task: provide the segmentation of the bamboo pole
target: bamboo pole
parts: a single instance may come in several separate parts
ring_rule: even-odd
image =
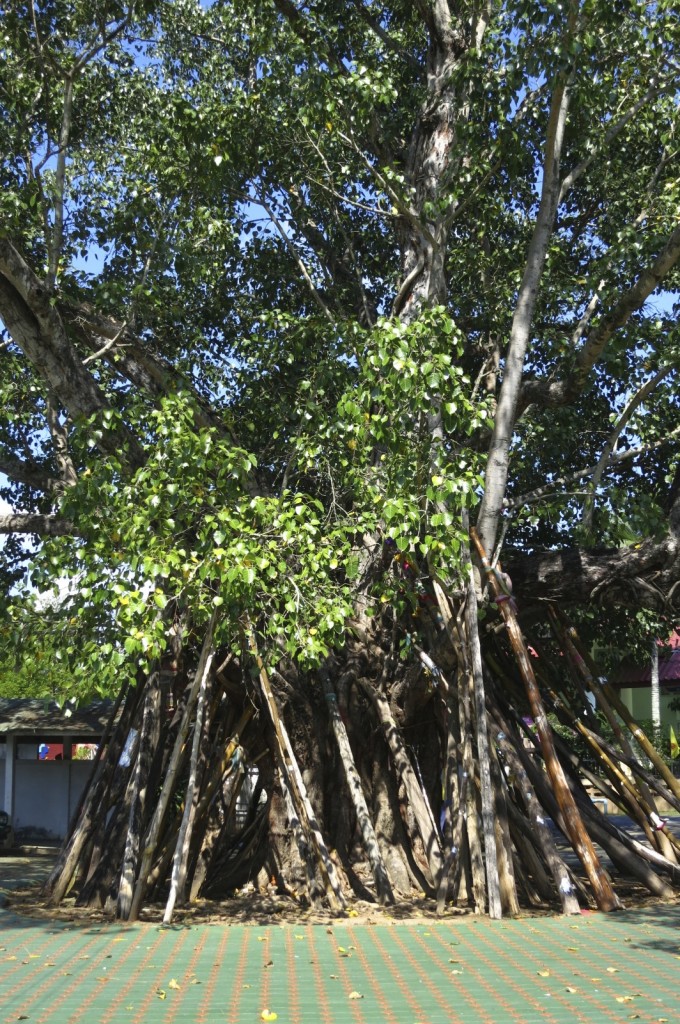
[[[279,769],[279,781],[287,819],[294,836],[300,857],[305,869],[307,884],[307,890],[310,904],[317,906],[321,904],[324,890],[321,885],[318,878],[315,859],[308,836],[304,829],[284,771]]]
[[[151,679],[147,681],[144,707],[138,753],[134,771],[125,849],[117,897],[117,916],[124,920],[128,917],[132,899],[134,883],[137,868],[146,801],[148,780],[153,750],[159,729],[160,689],[158,673],[154,673]]]
[[[250,651],[258,670],[261,691],[274,729],[280,764],[286,785],[290,791],[298,816],[313,845],[331,910],[337,913],[344,911],[346,902],[337,874],[314,814],[287,732],[278,712],[266,669],[259,653],[253,629],[247,614],[243,620]]]
[[[632,818],[645,833],[647,839],[652,847],[659,846],[655,833],[650,825],[650,809],[632,780],[620,769],[618,761],[600,746],[598,734],[587,728],[575,714],[564,697],[559,698],[551,692],[551,696],[556,705],[559,701],[559,709],[562,719],[567,721],[585,740],[594,756],[604,769],[616,793],[616,803],[625,807]]]
[[[532,904],[550,903],[554,897],[554,888],[544,863],[544,856],[540,848],[539,840],[531,828],[531,824],[525,813],[521,811],[512,798],[507,804],[510,823],[511,835],[521,861],[520,879]]]
[[[504,912],[514,917],[519,916],[520,912],[515,869],[513,858],[513,847],[510,829],[508,806],[508,794],[505,778],[498,760],[496,747],[492,744],[490,748],[490,763],[495,814],[494,824],[496,843],[501,900]]]
[[[387,699],[369,684],[361,680],[362,688],[371,701],[376,710],[381,727],[400,780],[403,782],[407,798],[414,815],[416,826],[422,840],[430,874],[430,881],[436,889],[442,872],[444,860],[439,837],[433,823],[432,812],[426,797],[423,793],[405,748],[400,731],[392,715]]]
[[[146,833],[141,865],[132,900],[128,919],[132,921],[137,920],[142,900],[146,891],[149,873],[154,857],[163,821],[175,784],[181,757],[189,731],[191,719],[201,686],[211,669],[215,653],[214,642],[214,632],[218,619],[217,612],[214,612],[207,626],[195,677],[189,694],[171,756],[165,772],[163,783],[154,814]]]
[[[447,730],[445,801],[446,812],[445,825],[443,830],[446,854],[437,892],[437,915],[443,914],[451,886],[450,882],[452,866],[459,859],[463,825],[463,810],[465,799],[466,776],[458,776],[461,758],[459,737],[457,689],[452,685],[447,685],[445,693],[446,724]],[[446,613],[450,616],[447,599],[435,581],[435,593],[440,606],[445,605]],[[450,631],[450,638],[455,643],[455,633]],[[454,818],[454,806],[457,810]]]
[[[624,722],[634,738],[652,763],[676,798],[680,801],[680,782],[670,771],[664,760],[609,683],[605,683],[601,688],[606,698],[614,709]],[[575,629],[570,626],[570,631],[576,647],[586,663],[590,661],[589,657],[582,644]],[[595,673],[591,671],[591,678],[595,678]],[[592,671],[592,662],[589,666]]]
[[[631,744],[621,728],[608,699],[599,681],[582,656],[577,644],[578,636],[575,628],[567,621],[565,617],[550,604],[548,610],[555,635],[562,644],[576,672],[580,674],[586,685],[590,688],[622,747],[623,752],[631,759],[636,760]],[[645,815],[654,831],[648,838],[653,844],[658,845],[660,852],[669,859],[677,861],[673,842],[674,838],[662,821],[653,794],[643,778],[637,775],[639,793],[634,793],[641,810],[641,814]],[[630,782],[615,764],[614,769],[628,790],[631,786]],[[649,826],[643,825],[644,831],[649,832]]]
[[[495,813],[491,777],[485,694],[480,643],[479,639],[477,601],[471,565],[466,604],[466,618],[467,636],[470,652],[470,667],[472,675],[474,691],[478,759],[480,778],[480,786],[489,917],[493,919],[502,919],[502,904],[501,900],[498,855],[495,836]]]
[[[589,819],[589,826],[597,841],[609,856],[615,866],[623,872],[636,878],[655,895],[668,899],[674,891],[649,866],[650,858],[642,858],[632,852],[632,848],[621,841],[616,830],[612,830],[606,817],[594,808],[591,801],[583,795],[577,793],[575,798],[579,800],[582,809]],[[564,819],[554,794],[549,785],[545,773],[539,770],[523,749],[517,748],[519,753],[540,799],[550,815],[564,834],[568,835]]]
[[[597,741],[603,750],[609,753],[610,757],[615,758],[630,769],[636,776],[642,777],[649,787],[654,790],[659,797],[667,802],[680,812],[680,800],[666,787],[662,781],[641,765],[635,758],[631,759],[623,755],[602,737],[596,736]]]
[[[467,841],[467,862],[462,863],[472,883],[466,887],[473,898],[475,913],[484,913],[486,901],[486,880],[479,831],[479,825],[475,786],[475,772],[476,768],[473,755],[472,732],[472,687],[469,663],[469,651],[465,643],[462,618],[463,611],[461,607],[457,620],[457,627],[461,641],[461,661],[457,675],[463,772],[467,782],[464,807],[464,830]]]
[[[357,818],[364,846],[371,868],[380,905],[394,904],[395,900],[366,801],[344,722],[339,710],[337,697],[327,670],[323,666],[319,672],[328,710],[331,725],[338,749],[348,788]]]
[[[62,849],[56,863],[42,889],[52,905],[58,905],[69,888],[77,870],[79,859],[94,830],[100,804],[107,790],[120,755],[131,717],[134,713],[139,696],[138,689],[129,690],[127,686],[121,689],[107,724],[107,730],[112,729],[111,739],[99,761],[81,808],[79,819]],[[124,700],[123,711],[114,729],[115,716]]]
[[[543,703],[523,637],[512,604],[499,583],[495,570],[491,568],[483,546],[474,527],[469,532],[476,547],[495,597],[500,598],[499,607],[525,684],[527,695],[540,740],[547,771],[571,841],[589,879],[599,910],[610,912],[620,908],[620,903],[603,869],[570,790],[561,765],[557,757]]]
[[[203,729],[210,678],[209,671],[205,671],[201,680],[196,706],[196,712],[190,759],[189,775],[184,805],[184,810],[174,853],[170,889],[163,919],[163,925],[167,926],[171,923],[176,901],[184,898],[187,862],[198,795],[197,776],[200,745],[203,734]]]
[[[558,852],[533,787],[527,776],[523,763],[512,743],[508,739],[507,733],[495,723],[493,729],[494,738],[517,782],[517,789],[524,804],[531,828],[532,837],[538,844],[554,879],[565,916],[580,913],[580,908],[565,865]]]

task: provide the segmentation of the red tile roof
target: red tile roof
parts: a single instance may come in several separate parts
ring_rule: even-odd
[[[659,682],[672,688],[680,687],[680,632],[676,631],[669,639],[659,646]],[[609,681],[619,686],[638,686],[651,685],[651,660],[642,665],[637,665],[630,662],[623,662],[610,676]]]

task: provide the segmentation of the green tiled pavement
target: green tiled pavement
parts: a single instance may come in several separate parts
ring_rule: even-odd
[[[176,1022],[235,1024],[260,1022],[263,1009],[277,1014],[277,1024],[432,1024],[446,1022],[494,1024],[544,1022],[660,1022],[680,1024],[680,906],[599,915],[594,913],[575,918],[539,918],[497,922],[467,917],[444,922],[355,925],[350,919],[332,925],[253,926],[210,924],[162,929],[152,924],[135,926],[44,924],[0,910],[0,1022],[119,1024],[170,1024]]]

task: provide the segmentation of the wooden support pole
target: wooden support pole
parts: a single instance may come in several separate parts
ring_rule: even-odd
[[[555,796],[563,816],[568,835],[589,879],[599,909],[606,913],[620,908],[620,903],[602,866],[581,817],[556,754],[549,725],[531,662],[512,603],[499,581],[496,572],[490,565],[480,538],[473,526],[470,534],[490,583],[494,596],[501,599],[498,604],[525,686],[531,710],[536,726],[546,767]]]
[[[579,638],[576,630],[553,605],[549,605],[548,610],[555,635],[562,645],[576,671],[580,674],[586,686],[591,690],[618,740],[624,753],[632,760],[636,760],[631,744],[622,729],[598,679],[581,654]],[[658,845],[660,852],[668,859],[677,863],[677,857],[673,847],[673,836],[668,830],[659,814],[659,809],[650,788],[641,776],[637,776],[639,795],[634,791],[634,795],[649,823],[641,824],[647,833],[652,828],[651,842]],[[631,783],[615,764],[615,770],[620,781],[630,791]]]
[[[331,725],[338,749],[352,803],[354,807],[362,837],[363,843],[371,868],[380,905],[394,904],[395,900],[366,801],[344,722],[339,710],[337,697],[326,667],[321,667],[319,671]]]
[[[482,819],[489,916],[493,919],[502,919],[502,909],[497,848],[495,838],[495,811],[491,777],[485,694],[480,641],[479,642],[477,600],[471,565],[466,605],[466,631],[470,654],[470,665],[474,687],[476,730],[482,812]]]
[[[213,613],[206,629],[195,677],[189,694],[171,756],[165,771],[164,781],[158,798],[155,811],[146,833],[141,864],[129,912],[129,920],[133,921],[137,920],[141,903],[147,888],[148,878],[157,850],[157,845],[163,822],[176,782],[179,767],[201,685],[210,672],[215,653],[214,642],[214,631],[218,622],[217,613]]]
[[[337,874],[318,825],[285,727],[280,717],[267,672],[258,650],[254,632],[248,616],[242,618],[251,654],[258,669],[261,692],[271,720],[277,742],[277,751],[279,763],[283,778],[292,798],[297,815],[315,851],[330,908],[335,914],[345,911],[346,901]]]
[[[406,790],[406,795],[415,819],[417,829],[422,840],[430,874],[429,880],[436,889],[442,873],[444,861],[439,835],[434,826],[432,813],[405,748],[401,734],[392,714],[386,697],[365,681],[360,681],[363,690],[372,702],[375,709],[396,770]]]
[[[672,773],[664,760],[619,697],[610,684],[606,683],[601,687],[605,697],[624,722],[634,738],[661,776],[668,787],[676,798],[680,800],[680,782]],[[575,630],[571,627],[570,636],[586,664],[589,659]],[[591,672],[591,678],[594,678],[595,673]]]
[[[201,681],[197,702],[187,787],[184,803],[184,811],[177,839],[172,868],[170,889],[163,919],[163,926],[171,923],[176,901],[183,902],[186,880],[188,856],[199,793],[198,780],[198,772],[199,754],[203,733],[210,682],[210,673],[205,672]]]
[[[457,674],[463,775],[467,785],[464,804],[461,796],[461,802],[464,809],[464,825],[467,842],[461,846],[461,850],[466,849],[467,864],[463,864],[470,876],[470,885],[467,887],[473,898],[475,913],[483,913],[486,902],[486,883],[480,839],[475,780],[476,769],[473,755],[472,732],[472,689],[468,647],[465,641],[461,609],[458,617],[457,626],[461,642],[460,648],[461,660]],[[456,872],[454,883],[458,876]]]
[[[545,819],[543,810],[536,796],[532,785],[528,778],[522,762],[507,734],[495,724],[494,731],[494,738],[517,782],[517,788],[525,808],[531,830],[532,840],[539,846],[553,877],[562,905],[564,915],[580,914],[580,907],[565,865],[558,852]]]
[[[117,899],[117,916],[124,920],[128,918],[131,906],[140,850],[149,776],[153,754],[159,735],[160,695],[159,673],[154,672],[147,682],[138,753],[133,775],[126,841]]]

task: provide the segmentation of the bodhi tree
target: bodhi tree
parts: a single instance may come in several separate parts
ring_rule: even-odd
[[[435,899],[499,916],[529,905],[618,907],[618,880],[629,876],[662,897],[677,883],[679,842],[658,816],[661,798],[680,810],[680,787],[591,659],[617,631],[647,641],[678,619],[680,554],[677,285],[677,22],[669,3],[323,2],[27,2],[2,9],[0,315],[3,325],[1,442],[6,630],[32,659],[47,629],[83,700],[94,691],[116,699],[92,779],[45,892],[56,903],[75,883],[78,900],[134,919],[148,900],[166,900],[166,921],[183,901],[227,894],[250,880],[341,911],[352,894],[389,903],[417,886]],[[589,795],[597,790],[624,810],[646,831],[644,846],[599,815]],[[569,867],[543,820],[547,811],[578,855],[583,871]],[[61,600],[37,606],[30,594],[53,587]],[[592,842],[606,849],[617,875],[604,873]]]

